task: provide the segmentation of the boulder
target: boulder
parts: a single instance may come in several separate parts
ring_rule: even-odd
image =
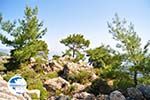
[[[142,92],[137,89],[132,87],[130,88],[128,88],[127,91],[129,98],[135,100],[144,100],[143,94],[141,93]]]
[[[80,92],[84,90],[86,87],[87,86],[77,83],[73,83],[72,86],[76,88],[75,89],[74,93]]]
[[[63,68],[62,65],[61,65],[55,60],[53,60],[54,66],[54,68],[56,68],[60,70],[64,69]]]
[[[147,99],[145,100],[150,100],[150,85],[138,85],[137,88],[138,89],[142,92],[143,96]]]
[[[73,95],[73,99],[71,100],[96,100],[95,96],[92,94],[90,94],[86,92],[82,92],[80,93],[76,93]]]
[[[117,90],[110,93],[110,100],[126,100],[126,99],[122,94],[120,91]]]
[[[20,95],[18,96],[11,93],[7,85],[7,82],[5,80],[1,79],[0,80],[0,100],[31,100],[31,97],[27,94],[25,93],[24,95]]]
[[[97,96],[96,99],[97,100],[109,100],[109,96],[107,95],[101,94]]]
[[[69,100],[71,99],[67,96],[63,95],[64,96],[58,96],[54,99],[57,100]]]
[[[63,69],[63,67],[60,63],[59,64],[57,60],[52,60],[48,61],[46,64],[42,64],[42,67],[43,69],[46,73],[56,71],[57,72]]]
[[[50,100],[70,100],[70,97],[69,96],[61,95],[59,96],[52,96],[49,98],[47,99]]]
[[[68,88],[69,86],[70,88],[70,83],[64,79],[60,77],[56,77],[58,78],[53,78],[45,81],[44,84],[44,85],[48,91],[55,90],[67,90]]]
[[[52,72],[52,69],[49,65],[49,63],[45,63],[47,64],[42,64],[41,66],[43,69],[45,74],[50,73],[48,72]]]
[[[12,58],[9,56],[0,56],[0,62],[6,63],[8,59]]]

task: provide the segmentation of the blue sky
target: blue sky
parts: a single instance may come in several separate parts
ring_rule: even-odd
[[[24,13],[24,8],[25,10],[26,5],[33,7],[38,6],[39,10],[39,19],[44,21],[44,25],[48,28],[48,32],[47,33],[44,37],[43,39],[47,42],[51,53],[59,53],[63,50],[66,49],[63,45],[59,43],[60,40],[65,37],[69,34],[75,33],[79,33],[83,34],[86,38],[91,40],[91,44],[90,47],[93,47],[100,46],[102,43],[111,45],[113,48],[116,42],[112,39],[112,35],[108,33],[107,22],[107,21],[111,21],[111,20],[114,16],[115,13],[119,13],[118,14],[121,18],[125,18],[129,21],[130,21],[135,25],[135,29],[138,35],[142,38],[142,42],[143,44],[147,42],[150,38],[149,31],[150,33],[150,1],[148,0],[0,0],[0,11],[3,15],[5,19],[10,20],[18,19],[23,17]],[[0,48],[6,48],[4,45],[0,44]]]

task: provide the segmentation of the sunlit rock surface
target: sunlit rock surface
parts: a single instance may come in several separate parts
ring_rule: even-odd
[[[3,81],[3,79],[0,75],[0,100],[31,100],[31,98],[26,94],[25,93],[23,97],[23,95],[19,96],[17,96],[11,93],[8,88],[7,83],[4,79]]]

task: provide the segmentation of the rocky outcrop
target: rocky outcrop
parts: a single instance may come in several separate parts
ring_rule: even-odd
[[[95,96],[92,94],[90,94],[86,92],[80,92],[82,93],[78,93],[74,94],[72,100],[96,100]]]
[[[110,98],[109,96],[110,100],[126,100],[126,99],[122,94],[120,91],[116,90],[117,91],[114,91],[110,93]]]
[[[130,100],[144,100],[143,93],[142,95],[141,91],[135,88],[131,87],[132,88],[128,88],[127,91],[129,97],[127,98]]]
[[[150,85],[138,85],[137,88],[138,89],[142,92],[143,95],[146,100],[150,100]]]
[[[70,83],[64,79],[60,77],[58,77],[56,78],[50,79],[45,81],[44,84],[44,85],[48,91],[55,90],[64,90],[64,91],[68,89],[69,86],[70,88]]]
[[[47,64],[42,64],[42,68],[43,68],[45,74],[47,74],[50,72],[55,72],[57,73],[59,77],[48,79],[50,77],[47,77],[43,80],[44,86],[47,90],[51,96],[48,100],[96,100],[150,100],[150,86],[146,85],[140,85],[135,88],[132,87],[127,89],[123,94],[119,91],[117,90],[112,92],[113,88],[112,88],[114,81],[115,80],[105,80],[96,75],[92,67],[85,63],[81,61],[76,63],[73,62],[74,59],[67,56],[63,56],[65,57],[61,57],[56,60],[52,60],[46,63]],[[40,91],[38,90],[27,90],[28,95],[27,93],[22,96],[16,96],[12,94],[9,90],[7,86],[7,82],[2,79],[4,78],[0,77],[0,100],[25,100],[29,100],[31,99],[28,94],[37,94],[37,97],[40,98]],[[36,63],[35,59],[30,59],[30,68],[33,68]],[[75,80],[84,80],[84,78],[91,81],[85,81],[85,83]],[[82,73],[81,75],[78,75],[78,73]],[[91,77],[86,78],[84,77],[89,76]],[[74,76],[72,77],[67,78],[69,77],[68,76]],[[59,95],[62,94],[63,92],[63,95]],[[83,72],[88,72],[86,73]],[[91,74],[86,74],[89,73]],[[79,77],[74,77],[77,76]]]
[[[72,85],[75,89],[74,93],[80,92],[84,90],[86,87],[87,86],[77,83],[73,83]]]
[[[53,96],[48,99],[49,100],[70,100],[70,98],[69,97],[64,95],[59,95],[61,96]]]
[[[31,100],[30,96],[27,94],[22,95],[18,96],[15,95],[10,92],[7,85],[7,82],[1,78],[0,79],[0,100]]]
[[[43,65],[45,71],[49,72],[50,71],[58,71],[63,70],[64,71],[67,69],[64,69],[64,66],[68,67],[68,69],[69,73],[76,72],[83,70],[91,70],[93,67],[90,66],[86,63],[82,61],[78,62],[79,63],[74,63],[73,61],[74,59],[73,58],[68,56],[63,56],[65,57],[61,57],[56,60],[50,60],[48,63],[48,64]]]
[[[7,59],[10,59],[12,57],[8,56],[0,56],[0,62],[7,62]]]

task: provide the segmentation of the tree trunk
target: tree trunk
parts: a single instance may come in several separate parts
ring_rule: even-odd
[[[134,83],[136,87],[137,84],[137,71],[135,69],[134,74]]]
[[[72,53],[73,52],[72,56],[74,59],[75,55],[75,44],[73,44],[73,46],[72,51],[73,49]]]
[[[73,48],[73,55],[72,55],[74,59],[75,55],[75,50]]]

